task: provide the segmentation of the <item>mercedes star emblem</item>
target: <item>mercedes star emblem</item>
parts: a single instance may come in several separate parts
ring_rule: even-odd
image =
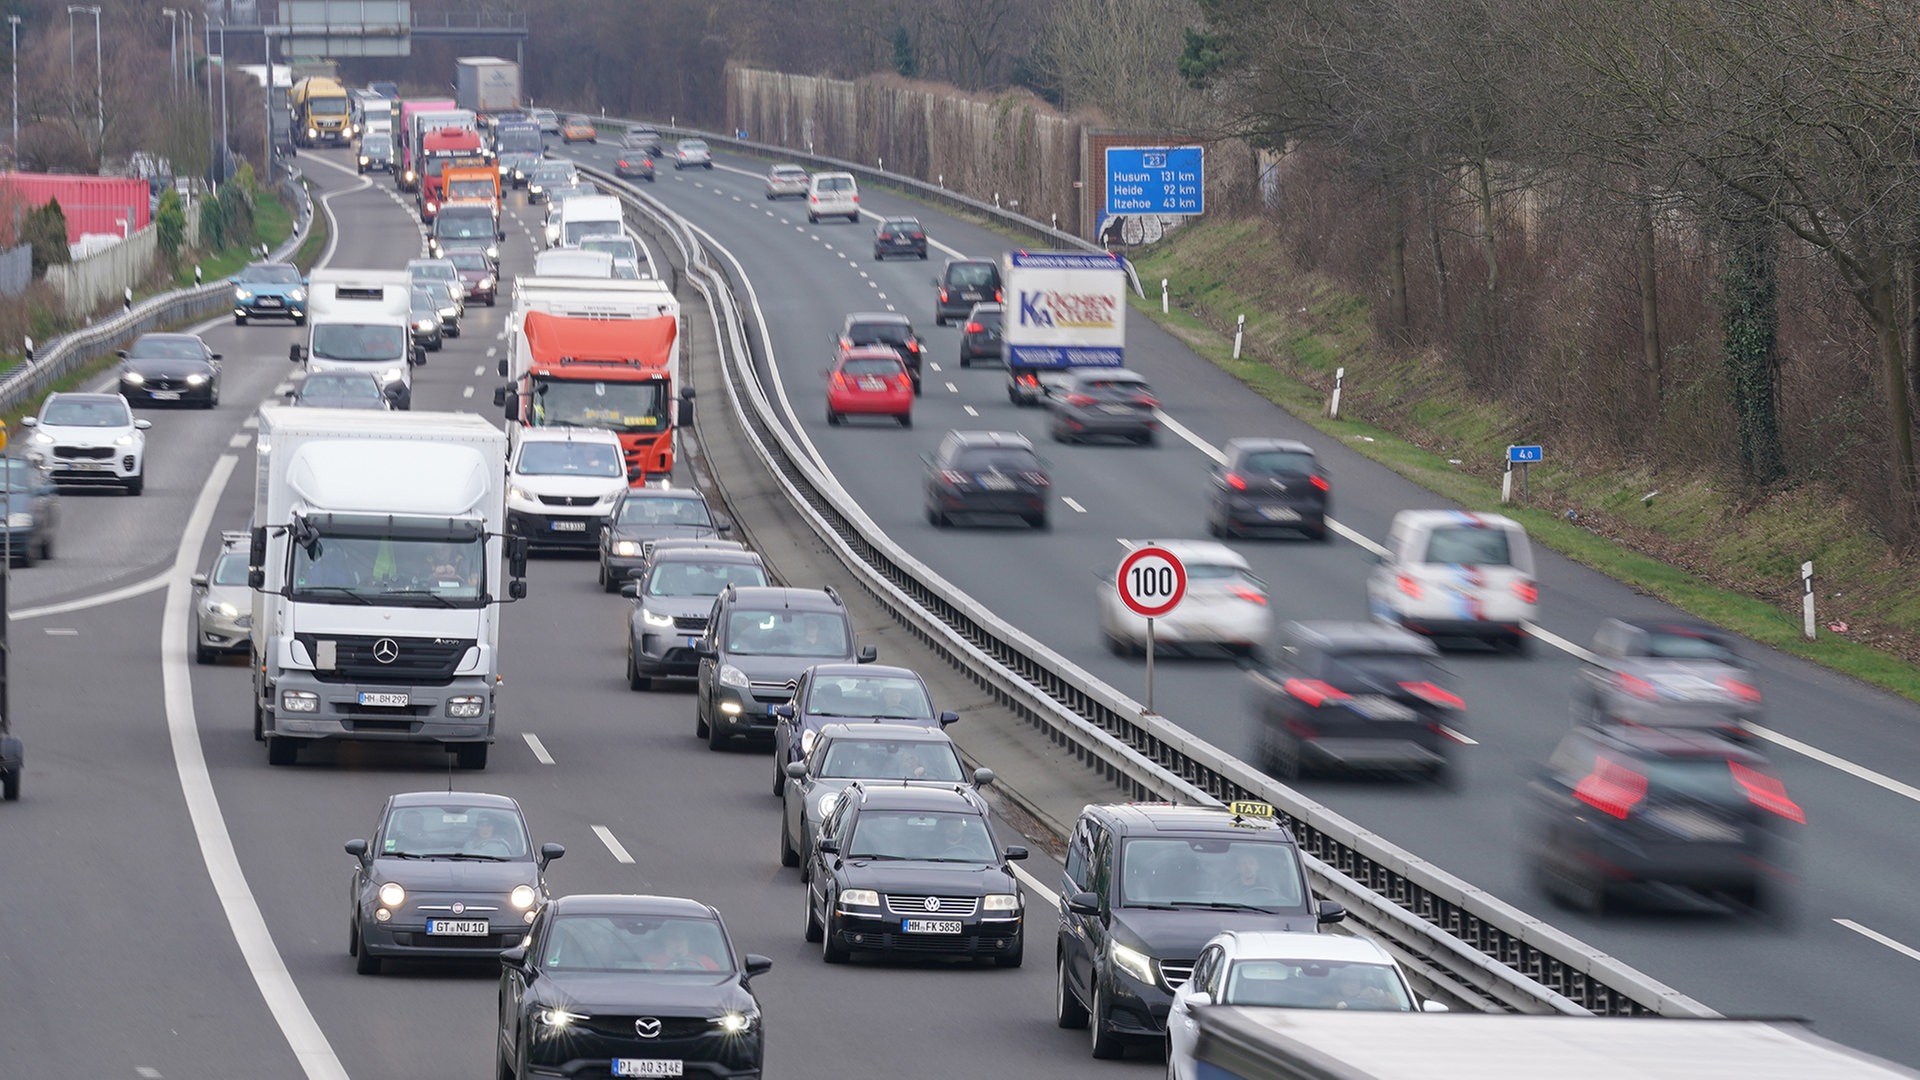
[[[937,897],[930,896],[925,898],[923,906],[928,912],[933,912],[939,910],[939,901]]]
[[[635,1020],[635,1029],[638,1036],[649,1039],[657,1038],[661,1031],[661,1021],[653,1017],[641,1017]]]
[[[396,661],[399,655],[399,648],[397,642],[391,638],[380,638],[373,644],[372,653],[375,660],[383,664],[390,664]]]

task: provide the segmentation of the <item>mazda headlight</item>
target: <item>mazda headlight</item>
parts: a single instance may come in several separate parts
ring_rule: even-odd
[[[1011,912],[1019,910],[1020,904],[1019,896],[1012,894],[990,894],[984,897],[982,909],[989,912],[996,911]]]
[[[750,688],[750,681],[747,675],[735,665],[728,664],[721,667],[719,673],[719,680],[722,685],[744,690]]]
[[[823,820],[831,814],[840,797],[839,792],[829,792],[820,796],[816,807],[818,815]]]
[[[1157,981],[1153,973],[1153,962],[1151,957],[1140,951],[1116,942],[1110,946],[1110,957],[1114,965],[1141,982],[1154,985]]]
[[[613,554],[620,557],[635,557],[641,555],[641,546],[638,542],[630,540],[618,540],[613,543]]]
[[[577,1023],[591,1018],[587,1015],[556,1007],[535,1010],[534,1019],[537,1027],[543,1029],[549,1034],[556,1034],[567,1030]]]
[[[145,380],[143,375],[136,371],[127,371],[122,373],[122,380],[133,385],[139,385],[144,384]]]
[[[866,889],[848,889],[840,893],[838,901],[841,906],[865,907],[880,907],[878,891]]]
[[[7,516],[6,522],[8,529],[20,529],[31,528],[34,524],[34,515],[30,512],[15,512]]]
[[[526,884],[522,884],[514,887],[510,894],[509,900],[513,907],[524,910],[532,907],[537,899],[537,894],[534,888]]]
[[[758,1018],[756,1014],[734,1011],[728,1011],[715,1018],[713,1022],[723,1033],[730,1035],[744,1034],[751,1030]]]
[[[645,625],[667,628],[674,626],[674,620],[670,615],[658,614],[650,610],[642,609],[642,618]]]
[[[397,907],[404,902],[406,894],[404,889],[398,882],[386,882],[380,886],[377,896],[381,904],[390,908]]]
[[[810,753],[813,745],[817,738],[817,731],[810,729],[802,731],[800,738],[800,743],[801,751],[803,755]]]

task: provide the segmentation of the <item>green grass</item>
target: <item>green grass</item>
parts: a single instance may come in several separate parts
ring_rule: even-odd
[[[1560,460],[1533,470],[1531,506],[1499,504],[1499,479],[1509,432],[1526,430],[1524,419],[1470,393],[1448,365],[1431,356],[1396,354],[1374,348],[1368,311],[1358,299],[1290,269],[1267,233],[1255,222],[1224,219],[1186,225],[1135,261],[1143,284],[1170,278],[1175,306],[1162,316],[1157,295],[1133,305],[1223,370],[1317,429],[1448,499],[1475,510],[1504,512],[1523,523],[1538,542],[1637,589],[1750,638],[1920,701],[1920,669],[1900,655],[1920,634],[1920,588],[1894,551],[1874,536],[1863,515],[1814,486],[1751,495],[1710,475],[1620,462]],[[1798,566],[1804,558],[1815,561],[1822,632],[1812,643],[1801,637]],[[1341,420],[1325,416],[1334,367],[1347,368]],[[1242,360],[1231,358],[1233,320],[1244,312],[1248,320]],[[1824,624],[1838,620],[1853,624],[1847,637],[1825,631]]]

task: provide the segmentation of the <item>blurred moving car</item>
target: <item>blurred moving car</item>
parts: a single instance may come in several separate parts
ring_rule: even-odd
[[[917,672],[908,668],[876,665],[820,664],[806,670],[797,682],[792,703],[775,707],[773,795],[781,795],[786,779],[786,764],[803,759],[813,746],[820,728],[828,723],[885,722],[940,729],[959,720],[957,712],[935,712],[926,685]]]
[[[809,174],[802,166],[788,164],[777,164],[771,167],[764,180],[765,188],[765,197],[768,201],[786,197],[807,198]]]
[[[1630,898],[1635,887],[1658,885],[1723,896],[1739,907],[1782,914],[1793,873],[1787,866],[1792,830],[1807,819],[1761,754],[1711,733],[1628,727],[1603,728],[1580,727],[1568,732],[1527,789],[1525,840],[1541,886],[1561,903],[1596,914]]]
[[[1079,368],[1042,380],[1046,390],[1045,403],[1051,415],[1049,428],[1052,439],[1059,442],[1083,442],[1090,438],[1116,438],[1142,445],[1154,445],[1159,428],[1158,404],[1148,380],[1138,373],[1119,368]]]
[[[1642,726],[1699,728],[1737,738],[1748,737],[1748,725],[1761,719],[1762,694],[1755,685],[1751,665],[1737,652],[1736,636],[1708,624],[1682,619],[1609,619],[1602,623],[1574,680],[1573,707],[1575,721],[1593,724],[1623,723]]]
[[[221,547],[207,571],[192,576],[192,640],[196,664],[213,664],[223,654],[247,654],[251,643],[252,591],[248,583],[249,534],[244,531],[223,532]],[[360,376],[371,381],[372,376]]]
[[[561,126],[559,133],[565,145],[580,141],[597,144],[597,129],[591,118],[583,115],[576,114],[568,117]]]
[[[1276,636],[1270,659],[1250,672],[1257,729],[1255,736],[1266,770],[1280,780],[1292,780],[1315,768],[1420,773],[1433,780],[1451,780],[1450,753],[1457,734],[1464,730],[1464,705],[1451,674],[1438,663],[1438,651],[1431,641],[1398,628],[1363,622],[1285,622]]]
[[[1019,516],[1028,526],[1045,531],[1049,526],[1050,476],[1025,436],[1011,431],[950,431],[933,454],[926,457],[925,512],[929,524],[944,528],[959,514],[1010,514]]]
[[[1504,645],[1518,655],[1528,649],[1527,624],[1536,618],[1538,594],[1528,534],[1519,523],[1500,515],[1448,510],[1407,510],[1394,515],[1385,552],[1367,577],[1367,599],[1371,617],[1438,639],[1470,638]]]
[[[219,403],[222,367],[220,353],[213,352],[198,335],[184,333],[151,333],[141,335],[129,347],[118,352],[122,362],[118,380],[120,392],[129,402],[156,403],[164,402],[197,403],[201,408],[212,409]]]
[[[658,130],[648,125],[629,125],[623,133],[621,143],[621,149],[649,159],[661,156],[664,151],[664,141]]]
[[[52,478],[43,467],[24,457],[8,455],[0,457],[0,492],[4,492],[4,518],[0,518],[0,543],[5,564],[31,567],[37,559],[50,559],[53,554],[54,535],[58,524],[58,490]]]
[[[1184,599],[1173,613],[1155,619],[1154,634],[1156,649],[1205,652],[1221,648],[1232,654],[1249,655],[1269,638],[1273,624],[1266,583],[1254,574],[1246,558],[1226,545],[1210,541],[1168,540],[1147,542],[1166,549],[1181,559],[1186,571],[1187,585]],[[1146,619],[1134,613],[1120,599],[1115,575],[1110,574],[1099,595],[1099,627],[1108,650],[1119,657],[1144,654],[1147,631]]]
[[[948,259],[940,275],[931,280],[936,290],[935,324],[942,327],[952,320],[966,317],[976,304],[1003,302],[1002,287],[997,264],[990,259]]]
[[[622,179],[640,179],[649,182],[657,181],[654,158],[638,150],[623,150],[615,162],[615,176]]]
[[[1309,445],[1295,440],[1274,438],[1235,438],[1221,447],[1226,463],[1210,465],[1209,534],[1220,538],[1278,531],[1296,531],[1315,541],[1328,539],[1327,518],[1331,511],[1331,484],[1329,475]]]
[[[297,406],[384,410],[391,410],[392,404],[377,376],[367,372],[331,371],[310,373],[288,393],[288,404]],[[437,331],[437,316],[433,321]]]
[[[561,119],[555,110],[544,108],[532,108],[527,111],[529,117],[538,127],[543,134],[561,134]]]
[[[982,361],[1000,362],[1003,356],[1002,326],[1004,309],[1000,303],[980,303],[974,305],[967,317],[962,333],[959,356],[959,366],[965,368]]]
[[[676,171],[693,167],[703,167],[709,170],[713,168],[711,151],[707,143],[698,139],[684,139],[677,144],[674,153],[674,163]]]
[[[873,244],[873,256],[876,261],[882,261],[889,255],[908,255],[924,260],[928,257],[928,243],[925,229],[917,219],[908,217],[885,219],[876,228]]]
[[[846,316],[841,331],[832,341],[836,349],[836,360],[855,347],[877,345],[893,349],[905,364],[912,379],[915,395],[921,394],[924,344],[915,332],[907,316],[893,312],[856,312]]]
[[[55,392],[45,397],[38,415],[22,418],[21,425],[32,432],[27,438],[27,460],[46,469],[57,485],[119,485],[132,497],[144,493],[144,448],[151,420],[135,417],[126,399],[119,393]]]
[[[245,325],[249,318],[276,317],[290,318],[297,326],[305,323],[307,308],[306,280],[295,265],[284,263],[261,262],[248,265],[229,279],[234,285],[234,319],[236,325]]]
[[[826,419],[829,426],[839,426],[850,416],[879,416],[889,418],[903,427],[911,427],[915,390],[913,378],[895,349],[881,346],[858,346],[841,351],[829,372]]]
[[[636,691],[651,689],[654,678],[696,678],[699,659],[694,647],[706,629],[713,600],[729,586],[764,586],[770,583],[761,557],[730,541],[727,548],[679,546],[680,541],[658,541],[644,568],[629,572],[633,577],[621,584],[620,593],[635,601],[629,619],[626,667],[629,688]]]

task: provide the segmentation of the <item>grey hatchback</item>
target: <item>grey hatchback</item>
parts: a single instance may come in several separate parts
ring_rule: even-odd
[[[1047,407],[1051,415],[1050,434],[1056,442],[1080,442],[1092,437],[1111,437],[1151,446],[1156,440],[1160,423],[1151,386],[1143,375],[1122,369],[1090,368],[1073,370],[1057,379],[1044,380]]]

